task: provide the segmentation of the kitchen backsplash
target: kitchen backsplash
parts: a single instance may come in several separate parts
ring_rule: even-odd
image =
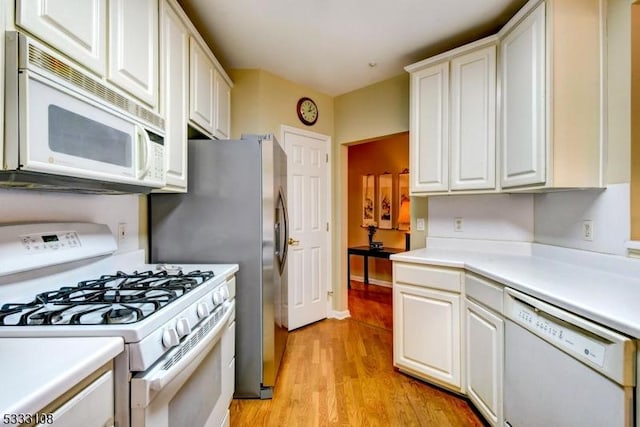
[[[532,241],[534,235],[533,196],[529,194],[486,194],[482,195],[428,197],[428,237],[512,241]],[[461,221],[460,227],[456,227],[456,223]]]
[[[428,198],[428,238],[469,239],[514,242],[532,242],[609,254],[626,255],[626,243],[630,237],[629,200],[630,187],[628,183],[610,185],[604,190],[581,190],[534,194],[504,194],[432,197]],[[590,221],[592,240],[585,240],[583,233],[584,221]]]
[[[45,221],[71,221],[94,222],[108,225],[115,236],[120,222],[126,224],[126,237],[118,242],[118,252],[122,252],[146,248],[146,223],[140,227],[141,210],[147,211],[143,196],[135,195],[99,195],[77,194],[0,189],[0,223],[32,222]]]
[[[628,183],[610,185],[604,190],[586,190],[539,194],[535,195],[534,204],[535,230],[535,241],[539,243],[612,254],[626,255],[626,244],[630,236],[630,187]],[[585,220],[590,220],[592,229],[592,240],[584,240],[583,235],[583,224]]]

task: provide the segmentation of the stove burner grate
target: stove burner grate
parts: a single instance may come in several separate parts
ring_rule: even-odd
[[[61,324],[79,325],[90,324],[126,324],[140,321],[214,277],[214,272],[197,270],[187,273],[180,271],[174,274],[165,270],[156,272],[148,271],[129,274],[119,271],[113,275],[104,275],[97,279],[82,281],[75,286],[63,286],[56,290],[44,292],[36,295],[33,301],[26,303],[8,303],[0,307],[0,326],[56,325]]]

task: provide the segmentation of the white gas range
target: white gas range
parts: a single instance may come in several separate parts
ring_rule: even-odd
[[[125,351],[116,357],[114,366],[115,426],[169,426],[173,425],[218,426],[228,424],[228,407],[233,393],[235,324],[235,274],[238,265],[161,265],[144,263],[144,250],[117,254],[115,238],[105,225],[85,223],[41,223],[0,226],[0,338],[17,337],[122,337]],[[197,400],[196,411],[188,399]]]

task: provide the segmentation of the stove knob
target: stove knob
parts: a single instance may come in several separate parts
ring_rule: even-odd
[[[213,294],[213,301],[215,305],[216,306],[221,304],[224,300],[223,296],[222,296],[218,290],[216,290]]]
[[[178,345],[179,341],[179,338],[176,330],[173,328],[167,327],[163,332],[162,338],[162,342],[165,348],[169,348]]]
[[[208,316],[210,312],[208,306],[203,302],[202,302],[198,304],[197,309],[197,314],[200,319],[202,319]]]
[[[181,318],[177,320],[176,326],[176,330],[179,337],[183,337],[191,333],[191,329],[188,318]]]
[[[221,289],[221,293],[224,299],[229,299],[230,295],[228,287],[225,284]]]

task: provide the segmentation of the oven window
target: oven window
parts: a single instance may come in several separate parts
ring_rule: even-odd
[[[169,403],[168,413],[169,417],[168,427],[204,426],[221,396],[222,379],[221,374],[222,369],[221,356],[221,346],[220,341],[208,354],[187,381]]]
[[[132,140],[131,135],[55,105],[49,105],[48,109],[49,139],[49,146],[52,151],[83,158],[130,168],[132,164]]]

